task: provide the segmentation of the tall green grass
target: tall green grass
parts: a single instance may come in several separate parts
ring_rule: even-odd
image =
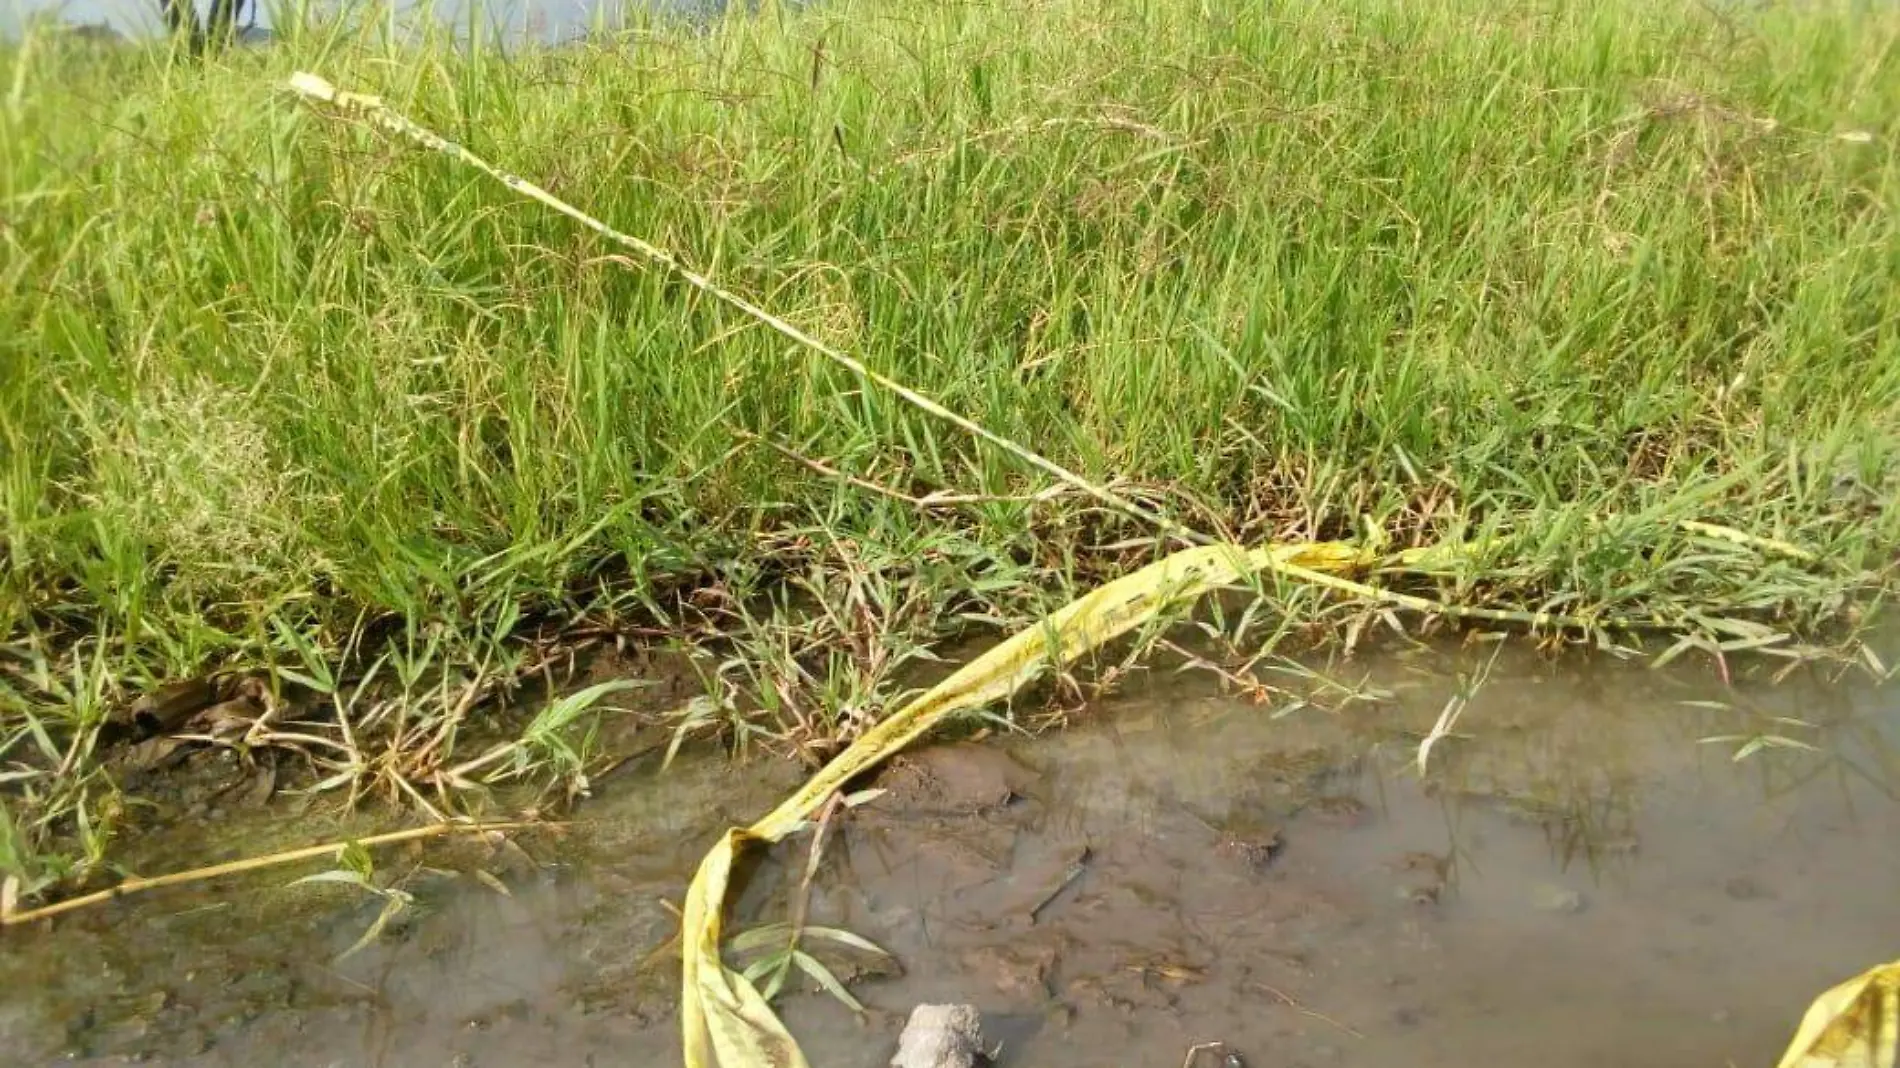
[[[845,0],[701,27],[662,24],[563,48],[459,49],[443,36],[400,48],[337,27],[292,27],[281,46],[182,63],[165,47],[105,49],[38,35],[0,48],[0,618],[8,637],[0,760],[38,767],[76,729],[70,651],[90,649],[106,698],[158,679],[265,662],[308,671],[392,643],[474,665],[522,621],[620,613],[680,622],[678,591],[711,587],[740,596],[796,585],[924,640],[975,614],[1029,613],[1067,582],[1127,562],[1110,544],[1140,533],[1069,498],[1025,500],[1047,483],[978,445],[448,160],[312,111],[280,89],[297,68],[370,93],[624,229],[650,238],[871,365],[1060,462],[1244,540],[1387,536],[1400,545],[1491,538],[1434,591],[1443,598],[1653,618],[1692,629],[1743,616],[1811,636],[1887,590],[1900,517],[1900,12],[1808,4],[1726,13],[1693,3],[1362,0],[1233,5],[1144,0],[925,3]],[[1823,554],[1817,570],[1695,540],[1680,521],[1698,518],[1793,541]],[[974,505],[921,508],[843,477],[908,494],[978,494]],[[823,666],[823,641],[780,651]]]

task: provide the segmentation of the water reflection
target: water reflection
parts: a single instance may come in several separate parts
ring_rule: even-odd
[[[1360,744],[1383,757],[1365,765],[1381,793],[1413,791],[1437,804],[1453,852],[1465,854],[1462,827],[1495,818],[1541,831],[1559,868],[1581,863],[1600,876],[1602,865],[1629,865],[1642,855],[1642,828],[1689,815],[1707,823],[1707,811],[1752,815],[1767,822],[1826,808],[1850,822],[1863,814],[1878,822],[1893,818],[1900,780],[1900,702],[1892,688],[1872,685],[1865,676],[1813,669],[1779,686],[1762,683],[1720,688],[1693,671],[1658,676],[1638,669],[1582,669],[1588,679],[1520,657],[1493,686],[1477,694],[1453,737],[1434,747],[1427,774],[1417,774],[1418,712],[1395,707],[1392,719],[1362,719]],[[1417,685],[1395,682],[1415,709],[1437,700],[1429,671]]]

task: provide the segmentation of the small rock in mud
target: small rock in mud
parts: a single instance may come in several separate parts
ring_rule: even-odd
[[[1216,847],[1217,855],[1239,861],[1254,871],[1263,870],[1282,849],[1283,841],[1280,831],[1277,827],[1257,827],[1248,829],[1237,829],[1223,835]]]
[[[1040,1002],[1049,996],[1048,979],[1056,964],[1057,949],[1049,945],[1019,945],[980,946],[962,954],[962,964],[967,970],[988,980],[998,993],[1013,1001]]]
[[[1133,962],[1105,975],[1084,975],[1067,982],[1062,999],[1071,1004],[1111,1010],[1124,1016],[1133,1017],[1145,1012],[1172,1012],[1178,1007],[1180,990],[1187,980],[1170,980],[1156,969],[1142,962]]]
[[[931,746],[896,758],[876,780],[876,786],[888,792],[870,807],[895,815],[908,816],[952,815],[957,816],[977,815],[1004,806],[1026,795],[1035,778],[1034,773],[1000,750],[972,743]]]
[[[979,1014],[973,1007],[966,1005],[927,1005],[916,1006],[900,1038],[897,1052],[889,1063],[891,1068],[973,1068],[988,1061],[983,1042]]]
[[[1391,864],[1398,879],[1394,894],[1399,899],[1419,905],[1435,904],[1439,901],[1448,878],[1449,862],[1447,858],[1428,853],[1411,852]]]
[[[1553,884],[1539,884],[1533,889],[1532,900],[1534,907],[1541,912],[1561,914],[1574,914],[1583,910],[1584,900],[1580,892]]]
[[[1049,1025],[1059,1032],[1067,1032],[1074,1024],[1077,1014],[1073,1005],[1060,1001],[1051,1001],[1044,1008],[1041,1020],[1044,1024]]]
[[[1753,879],[1747,876],[1738,876],[1730,879],[1724,884],[1725,894],[1731,899],[1737,901],[1750,901],[1764,899],[1773,895]]]

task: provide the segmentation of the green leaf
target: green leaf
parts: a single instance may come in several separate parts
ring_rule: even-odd
[[[758,926],[735,935],[727,942],[728,949],[735,953],[742,953],[786,940],[790,933],[790,923],[779,922]]]
[[[339,883],[357,886],[375,893],[376,889],[365,876],[357,872],[344,870],[328,870],[299,878],[286,885],[291,886],[324,883]]]
[[[880,957],[891,957],[890,953],[861,936],[846,930],[823,926],[809,925],[804,928],[804,933],[807,937],[828,939]]]
[[[865,1008],[845,988],[832,972],[816,959],[801,951],[793,950],[792,958],[799,968],[815,980],[828,992],[856,1012],[862,1013]]]
[[[367,849],[358,842],[352,840],[340,851],[339,862],[347,869],[358,873],[367,881],[374,871],[373,858]]]
[[[407,907],[408,899],[406,895],[388,895],[383,906],[376,918],[360,937],[352,945],[336,958],[338,962],[347,959],[368,945],[378,937],[390,921]]]

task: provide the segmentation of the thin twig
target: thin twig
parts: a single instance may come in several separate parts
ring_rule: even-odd
[[[1244,696],[1257,702],[1263,701],[1273,693],[1273,688],[1251,677],[1250,671],[1246,675],[1228,670],[1208,659],[1197,654],[1166,638],[1157,638],[1157,646],[1168,650],[1183,658],[1187,667],[1208,671],[1227,683],[1237,688]],[[1250,659],[1249,666],[1254,662]]]
[[[1353,1037],[1364,1039],[1364,1034],[1356,1029],[1318,1011],[1308,1008],[1296,999],[1271,985],[1255,980],[1252,984],[1267,992],[1288,1007],[1295,1011],[1326,1023]]]
[[[507,822],[486,824],[439,823],[428,826],[312,846],[154,877],[129,879],[115,887],[33,909],[0,915],[0,928],[25,924],[116,899],[131,894],[164,887],[204,881],[228,875],[243,873],[338,853],[352,845],[370,847],[450,835],[516,830],[537,826],[556,825]]]
[[[819,812],[806,864],[795,901],[789,936],[788,949],[796,951],[807,924],[812,887],[822,858],[827,833],[838,810],[843,806],[844,794],[834,792]]]
[[[400,791],[407,794],[421,809],[440,822],[446,822],[446,817],[442,811],[428,801],[399,768],[391,767],[388,773],[389,781]],[[445,808],[450,804],[445,795],[443,800]]]
[[[475,668],[474,676],[468,682],[447,715],[421,748],[408,756],[407,762],[410,767],[418,770],[431,763],[436,763],[435,752],[447,744],[448,736],[460,726],[471,710],[491,693],[490,686],[501,681],[499,677],[491,676],[488,665],[490,654],[486,652]]]

